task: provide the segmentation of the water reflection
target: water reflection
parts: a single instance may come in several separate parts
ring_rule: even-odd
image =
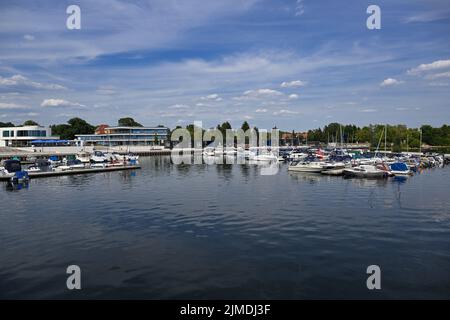
[[[142,169],[135,172],[115,172],[31,180],[30,188],[21,192],[0,191],[1,208],[0,216],[0,298],[71,298],[71,293],[64,289],[66,266],[75,263],[85,267],[85,290],[79,293],[79,298],[254,298],[292,299],[305,298],[370,298],[374,294],[365,288],[367,264],[381,264],[387,284],[377,297],[405,298],[422,297],[449,298],[447,278],[450,273],[450,230],[449,168],[428,171],[405,179],[351,179],[287,171],[287,164],[280,164],[277,175],[263,176],[258,164],[187,165],[171,163],[170,157],[140,158]]]

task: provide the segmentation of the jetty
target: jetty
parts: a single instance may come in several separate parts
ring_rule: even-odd
[[[39,178],[60,176],[75,175],[94,173],[99,173],[119,171],[141,169],[141,166],[137,165],[128,165],[124,166],[114,166],[102,168],[95,168],[75,169],[60,171],[51,171],[29,172],[28,174],[30,179],[34,179]],[[0,175],[0,181],[8,181],[15,174],[9,174],[7,175]]]

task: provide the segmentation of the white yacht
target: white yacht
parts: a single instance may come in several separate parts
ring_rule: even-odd
[[[81,161],[83,163],[89,163],[90,161],[90,154],[87,152],[80,152],[76,154],[76,159]]]
[[[318,173],[323,172],[321,171],[325,169],[322,167],[326,164],[323,162],[316,162],[298,161],[294,161],[289,164],[288,170],[293,171],[303,172]]]
[[[95,163],[99,163],[108,161],[108,160],[104,153],[100,151],[96,151],[90,156],[90,160]]]
[[[383,170],[381,170],[377,168],[373,165],[359,165],[359,166],[351,168],[344,169],[343,174],[348,177],[370,178],[382,178],[386,176],[388,174]]]

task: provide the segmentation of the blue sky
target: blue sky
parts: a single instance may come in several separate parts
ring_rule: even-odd
[[[20,123],[32,118],[43,124],[63,123],[71,117],[79,116],[94,124],[106,123],[114,125],[119,117],[131,116],[145,125],[184,126],[195,121],[203,121],[205,128],[227,120],[237,127],[245,120],[261,128],[271,129],[274,125],[285,130],[304,130],[318,127],[333,121],[363,125],[374,123],[404,124],[414,127],[424,124],[441,125],[450,122],[450,8],[448,0],[348,1],[294,0],[211,0],[147,0],[132,1],[108,0],[84,1],[0,1],[0,121]],[[66,25],[66,7],[75,3],[81,7],[81,30],[67,30]],[[381,30],[370,30],[366,28],[367,8],[371,3],[381,7]]]

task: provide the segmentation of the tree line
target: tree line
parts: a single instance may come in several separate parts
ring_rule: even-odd
[[[386,141],[386,147],[393,151],[398,151],[417,148],[420,146],[420,140],[422,137],[422,143],[432,146],[437,146],[450,147],[450,128],[447,124],[440,127],[433,127],[429,125],[424,125],[419,128],[409,128],[405,125],[388,125],[376,124],[362,127],[358,127],[354,125],[345,125],[337,123],[331,123],[321,128],[314,129],[308,131],[308,140],[311,142],[317,142],[326,143],[330,142],[343,143],[369,143],[374,148],[378,146],[382,149]],[[386,130],[386,139],[384,136]]]
[[[359,127],[355,125],[348,125],[337,123],[330,123],[322,128],[312,129],[307,132],[307,137],[300,138],[296,138],[297,143],[338,143],[368,143],[374,148],[378,146],[383,150],[385,141],[384,135],[385,129],[387,129],[386,142],[386,147],[391,150],[396,151],[418,148],[422,137],[422,143],[432,146],[437,146],[450,147],[450,126],[446,125],[439,127],[433,127],[429,125],[424,125],[419,128],[409,128],[405,125],[392,125],[372,124],[367,126]],[[54,124],[50,126],[54,135],[58,135],[61,139],[68,140],[73,140],[77,134],[93,134],[97,127],[80,118],[76,117],[69,120],[64,124]],[[132,117],[125,117],[118,120],[117,125],[122,126],[142,127],[143,125],[137,122]],[[233,129],[230,123],[227,121],[217,125],[216,129],[220,130],[225,140],[225,134],[227,129]],[[245,120],[239,128],[245,132],[251,128],[248,122]],[[193,139],[194,128],[194,124],[190,124],[185,127],[190,133]],[[40,125],[32,120],[27,120],[21,126]],[[0,122],[0,127],[14,127],[15,125],[10,122]],[[287,131],[280,131],[280,137],[285,133],[291,133]],[[259,128],[253,127],[253,128],[257,133]],[[175,129],[182,127],[178,126]],[[202,128],[203,132],[206,130]]]

